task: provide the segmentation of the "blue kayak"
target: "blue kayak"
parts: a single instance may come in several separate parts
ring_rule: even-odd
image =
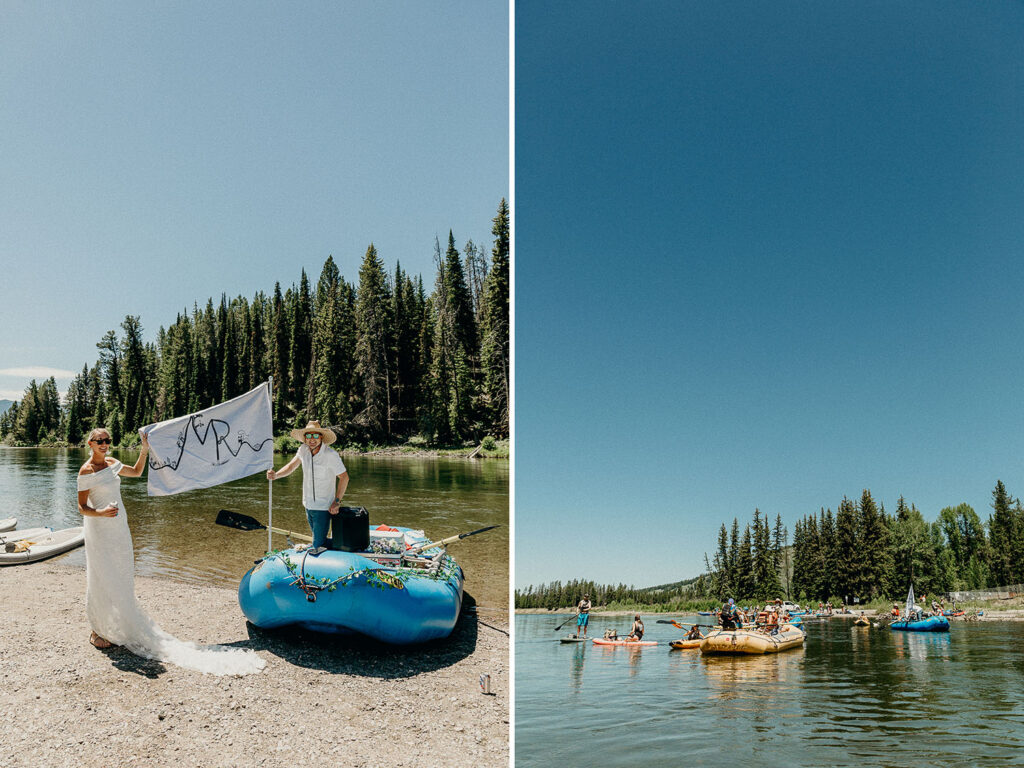
[[[925,632],[948,632],[951,627],[947,618],[940,616],[931,616],[917,620],[908,621],[904,620],[894,621],[890,624],[890,628],[894,630]]]
[[[268,554],[244,575],[239,586],[239,602],[243,613],[252,624],[266,629],[293,625],[319,632],[346,634],[358,633],[390,644],[404,645],[444,638],[452,633],[460,612],[464,580],[463,571],[447,553],[441,555],[438,548],[420,553],[425,559],[440,555],[431,567],[397,567],[397,561],[369,552],[325,551],[315,557],[306,550],[288,549]]]

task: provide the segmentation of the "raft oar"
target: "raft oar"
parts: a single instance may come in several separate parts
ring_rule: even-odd
[[[218,512],[215,523],[224,526],[246,531],[253,530],[266,530],[267,526],[250,516],[224,509]],[[270,526],[269,531],[307,542],[312,542],[312,536]]]
[[[673,620],[656,620],[656,623],[666,624],[670,624],[680,629],[684,629],[690,627],[718,628],[719,625],[697,624],[682,624]]]
[[[444,546],[450,543],[499,527],[499,525],[492,525],[469,532],[455,535],[438,541],[416,545],[405,550],[404,555],[410,555],[431,548],[439,546]]]

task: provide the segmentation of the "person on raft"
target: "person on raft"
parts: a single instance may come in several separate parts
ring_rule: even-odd
[[[700,627],[694,624],[691,629],[684,638],[687,640],[692,640],[703,639],[703,635],[700,630]]]
[[[305,428],[290,431],[291,437],[302,442],[294,457],[278,471],[268,470],[267,477],[270,481],[288,476],[301,464],[303,472],[303,504],[306,510],[307,520],[313,535],[313,549],[326,546],[331,517],[338,514],[341,502],[349,482],[349,476],[341,458],[335,450],[329,447],[338,438],[331,429],[321,427],[319,421],[309,421]]]
[[[589,618],[589,612],[592,606],[588,594],[584,594],[577,606],[577,629],[575,637],[579,637],[582,629],[582,637],[586,639],[587,633],[587,629]]]
[[[729,598],[727,603],[722,606],[719,615],[720,622],[723,629],[737,629],[738,615],[737,609],[733,598]]]
[[[892,618],[898,619],[900,615],[900,607],[898,602],[894,602],[890,613]]]
[[[635,614],[634,621],[630,633],[624,638],[627,642],[632,641],[641,641],[644,634],[644,625],[639,614]]]

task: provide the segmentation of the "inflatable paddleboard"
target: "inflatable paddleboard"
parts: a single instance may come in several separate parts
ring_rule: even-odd
[[[657,645],[657,641],[632,641],[620,640],[607,640],[596,638],[592,641],[594,645],[613,646],[623,646],[634,647],[653,646]]]
[[[0,545],[10,542],[15,542],[23,540],[28,540],[33,541],[40,538],[46,537],[53,533],[52,529],[47,527],[39,527],[30,529],[14,530],[0,532]]]
[[[12,552],[0,551],[0,566],[22,564],[44,559],[67,551],[84,544],[85,536],[83,527],[77,527],[56,531],[52,531],[45,535],[28,540],[32,542],[24,552]]]
[[[4,519],[0,519],[0,532],[3,532],[11,530],[15,528],[17,524],[17,518],[8,518]]]
[[[561,643],[585,643],[587,640],[587,638],[569,636],[560,638]]]

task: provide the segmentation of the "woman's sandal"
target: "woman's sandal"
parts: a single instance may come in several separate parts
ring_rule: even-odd
[[[109,641],[103,638],[94,632],[92,632],[89,642],[95,647],[101,649],[108,649],[117,646]]]

